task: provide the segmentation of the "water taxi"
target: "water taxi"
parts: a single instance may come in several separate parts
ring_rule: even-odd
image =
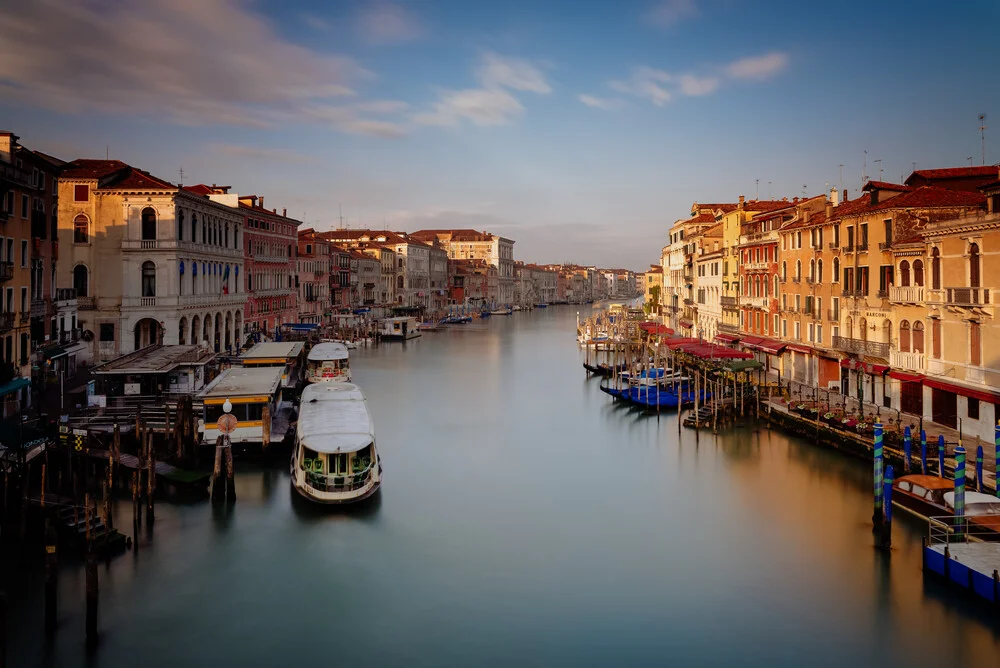
[[[374,428],[364,395],[358,387],[349,383],[328,383],[308,385],[302,392],[295,447],[290,464],[292,485],[299,494],[312,501],[328,504],[347,504],[361,501],[375,494],[380,487],[381,465],[376,449]]]
[[[384,319],[379,324],[379,331],[383,340],[398,340],[403,341],[421,336],[416,318],[410,317],[393,317]]]
[[[234,360],[234,363],[247,367],[273,367],[282,369],[282,386],[287,389],[297,387],[300,377],[300,371],[305,342],[286,342],[266,342],[258,343]]]
[[[232,413],[239,421],[235,431],[229,435],[232,443],[263,443],[265,427],[271,435],[271,419],[276,414],[281,400],[283,368],[267,366],[258,367],[244,366],[227,369],[217,377],[197,396],[197,401],[204,407],[204,417],[199,423],[199,429],[206,443],[213,445],[221,432],[217,429],[217,421],[224,412],[223,406],[227,400],[232,404]],[[266,406],[269,415],[265,421],[264,410]]]
[[[322,342],[311,347],[306,359],[306,382],[311,383],[335,381],[339,382],[348,382],[352,380],[349,362],[349,353],[348,348],[344,343]]]

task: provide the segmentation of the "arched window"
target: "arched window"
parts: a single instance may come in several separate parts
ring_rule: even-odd
[[[823,283],[823,259],[817,260],[817,264],[816,283]]]
[[[177,217],[177,240],[183,240],[184,233],[185,215],[183,210],[178,210]]]
[[[141,238],[144,240],[154,240],[157,238],[156,219],[156,212],[150,207],[145,207],[141,213]]]
[[[802,265],[801,260],[797,260],[796,263],[796,270],[795,279],[797,280],[801,280],[802,274]]]
[[[89,272],[86,266],[81,263],[73,268],[73,284],[77,297],[85,297],[89,296]]]
[[[899,333],[899,348],[900,352],[910,352],[910,324],[906,319],[900,322]]]
[[[892,333],[892,325],[890,320],[886,319],[883,323],[883,342],[891,344],[892,340],[891,331]]]
[[[940,251],[936,248],[932,249],[931,257],[932,289],[940,289],[941,287]]]
[[[815,281],[816,279],[816,263],[814,259],[810,261],[810,271],[809,276],[810,280]]]
[[[916,321],[913,323],[912,334],[912,351],[915,353],[925,353],[924,330],[924,326],[922,321]]]
[[[970,287],[976,288],[980,287],[981,273],[981,268],[980,253],[978,244],[972,243],[969,248],[969,265]]]
[[[397,289],[403,289],[404,285],[403,287],[404,280],[402,276],[398,276],[397,279]]]
[[[156,265],[151,261],[145,261],[141,268],[141,284],[143,297],[156,297]]]
[[[81,214],[75,217],[74,222],[74,243],[86,244],[89,240],[89,221],[87,217]]]
[[[924,283],[924,269],[922,260],[914,260],[913,265],[913,284],[919,287],[923,287]]]
[[[192,243],[197,241],[197,214],[192,212],[191,219],[191,225],[190,234]]]
[[[777,299],[779,295],[779,288],[778,275],[777,277],[775,274],[773,284],[774,282],[773,294],[775,299]]]
[[[762,279],[762,286],[763,292],[762,296],[766,298],[769,297],[769,281],[765,275]]]
[[[899,270],[900,278],[900,284],[902,287],[906,287],[910,285],[910,266],[908,261],[904,260],[900,264]]]
[[[859,322],[859,338],[864,341],[867,341],[867,336],[868,326],[866,318],[861,318]]]
[[[846,336],[849,338],[853,336],[853,320],[851,316],[847,316],[845,320],[845,324]]]
[[[225,223],[224,234],[224,244],[227,248],[228,247],[229,239],[229,223],[227,222]]]
[[[782,269],[781,276],[782,280],[787,280],[787,263],[786,261],[782,261]]]
[[[836,282],[840,282],[840,261],[838,257],[834,257],[833,262],[833,272],[832,281],[836,283]]]

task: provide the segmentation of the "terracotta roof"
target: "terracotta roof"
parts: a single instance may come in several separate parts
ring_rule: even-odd
[[[723,226],[721,222],[719,222],[714,225],[708,228],[703,231],[701,236],[710,237],[723,237]]]
[[[680,222],[685,224],[694,223],[715,223],[715,215],[709,213],[707,214],[700,214],[684,220]]]
[[[745,202],[743,210],[755,212],[764,212],[784,208],[789,205],[789,202],[785,200],[753,200]]]
[[[876,181],[870,180],[862,188],[863,191],[880,190],[889,190],[898,192],[902,192],[910,190],[912,186],[890,183],[892,182]]]
[[[97,179],[104,178],[111,175],[120,170],[130,168],[127,164],[117,160],[101,160],[77,159],[67,164],[62,174],[63,178],[78,179]]]
[[[491,241],[496,237],[492,234],[471,229],[466,228],[464,229],[436,229],[420,230],[407,235],[424,242],[438,240],[456,242],[473,242],[477,241],[482,242]]]
[[[812,212],[808,220],[801,216],[796,218],[781,227],[781,231],[809,228],[824,224],[826,220],[825,212]]]
[[[214,193],[212,188],[204,184],[196,184],[198,185],[187,186],[183,186],[183,190],[202,196],[207,196]]]
[[[98,188],[129,189],[175,189],[177,186],[117,160],[100,160],[78,159],[68,164],[62,173],[62,178],[75,179],[95,179],[99,180]]]
[[[997,180],[980,186],[979,185],[979,189],[985,191],[1000,188],[1000,179]]]
[[[361,241],[368,241],[378,243],[395,244],[412,242],[400,234],[395,232],[383,230],[351,229],[341,229],[317,233],[317,236],[329,240],[338,241],[342,240]],[[385,242],[377,240],[384,237]]]
[[[724,212],[728,212],[734,210],[739,207],[737,203],[701,203],[695,202],[692,208],[719,210],[720,209]]]
[[[837,220],[845,217],[863,215],[870,212],[901,208],[931,208],[970,207],[981,206],[985,200],[985,196],[977,192],[958,191],[932,186],[923,186],[909,189],[905,192],[882,202],[872,205],[870,196],[865,196],[846,202],[835,208],[831,220]]]
[[[905,180],[908,184],[916,175],[925,179],[945,179],[979,177],[996,175],[998,170],[997,165],[989,165],[985,166],[977,166],[946,168],[923,170],[916,170]]]

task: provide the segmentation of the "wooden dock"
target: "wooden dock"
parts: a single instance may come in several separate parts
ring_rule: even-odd
[[[207,484],[211,475],[207,472],[185,470],[163,461],[155,461],[155,471],[157,476],[167,481],[178,484],[196,485],[200,483]],[[139,470],[139,460],[137,456],[125,453],[119,455],[119,465],[132,470]],[[110,456],[110,451],[103,449],[90,449],[86,454],[91,458],[107,462]]]
[[[949,584],[964,590],[978,598],[988,601],[1000,608],[1000,542],[949,542],[947,543],[925,544],[923,548],[923,567],[926,574],[936,575]]]

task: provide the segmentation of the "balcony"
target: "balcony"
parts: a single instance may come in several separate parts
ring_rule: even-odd
[[[735,324],[728,323],[722,322],[718,322],[717,327],[719,331],[737,334],[741,332],[739,325]]]
[[[97,308],[96,299],[95,297],[83,296],[77,296],[77,302],[78,310],[93,310]]]
[[[830,242],[828,245],[828,249],[832,251],[838,251],[840,250],[840,246],[839,242]]]
[[[879,243],[879,247],[880,251],[887,251],[891,250],[892,246],[892,241],[888,241],[886,242],[881,242]]]
[[[839,323],[840,318],[840,314],[838,309],[827,309],[827,320],[834,323]]]
[[[842,297],[855,298],[863,298],[867,297],[867,291],[863,290],[844,288],[841,293]]]
[[[726,307],[737,307],[737,298],[732,296],[721,296],[720,299],[721,306]]]
[[[749,271],[764,270],[768,270],[770,262],[749,262],[743,264],[744,269]]]
[[[889,299],[891,303],[910,304],[922,304],[924,301],[924,286],[903,286],[899,287],[889,287]]]
[[[781,310],[785,313],[792,314],[798,314],[799,312],[799,308],[793,305],[784,308]]]
[[[846,253],[852,253],[856,250],[853,243],[848,243],[848,244],[844,246],[842,250]]]
[[[26,311],[21,311],[19,314],[19,322],[22,324],[28,323],[31,317],[31,313]]]
[[[13,329],[15,312],[9,311],[7,312],[0,313],[0,332],[7,332]]]
[[[991,306],[989,288],[955,287],[928,291],[928,302],[942,303],[949,306],[966,307],[972,307]]]
[[[77,294],[75,288],[56,288],[56,301],[69,301],[77,299]]]
[[[685,306],[690,306],[694,304],[693,300],[689,298],[685,298],[684,297],[683,302]]]
[[[14,263],[5,261],[0,263],[0,282],[4,282],[12,280],[14,271]]]
[[[868,251],[869,245],[867,241],[859,243],[858,244],[856,248],[856,249],[859,253]]]
[[[805,277],[805,282],[808,284],[813,284],[815,283],[815,279],[812,277]]]
[[[747,297],[743,299],[743,305],[752,308],[767,310],[770,308],[770,297]]]
[[[306,294],[304,297],[304,301],[309,302],[316,302],[318,297],[314,294]]]
[[[242,247],[236,248],[205,244],[186,240],[164,239],[145,240],[141,239],[126,239],[121,242],[122,251],[147,251],[151,250],[166,251],[180,251],[197,252],[199,256],[212,255],[219,257],[243,258],[244,252]]]
[[[792,282],[797,284],[801,283],[802,279],[802,277],[798,276],[792,278]]]
[[[902,352],[895,349],[891,349],[889,358],[890,364],[893,368],[916,372],[925,372],[925,356],[923,353],[907,352]]]
[[[885,289],[881,289],[876,292],[876,297],[879,299],[888,299],[889,295],[889,291]]]
[[[890,347],[888,343],[885,343],[839,336],[833,336],[833,348],[840,351],[862,355],[874,356],[883,359],[887,359],[890,352]]]

